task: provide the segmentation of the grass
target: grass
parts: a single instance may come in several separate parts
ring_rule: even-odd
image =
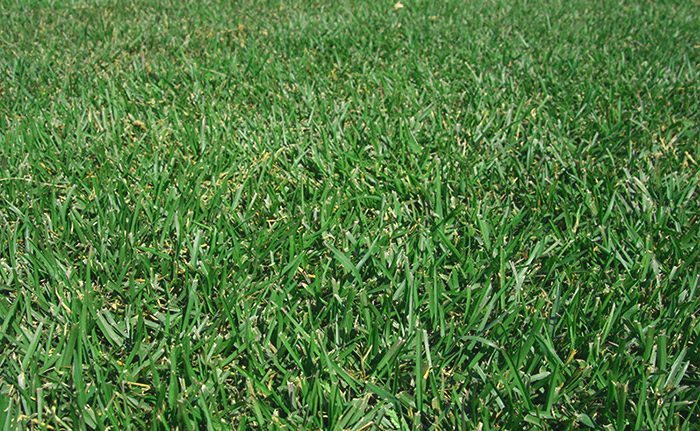
[[[335,429],[511,429],[694,430],[700,423],[699,225],[700,15],[694,1],[404,1],[402,8],[392,2],[336,1],[0,1],[0,426],[4,429]]]

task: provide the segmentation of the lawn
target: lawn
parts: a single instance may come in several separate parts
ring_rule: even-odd
[[[700,198],[700,9],[695,1],[479,0],[324,1],[0,0],[0,430],[209,430],[248,429],[409,430],[698,430],[700,426]]]

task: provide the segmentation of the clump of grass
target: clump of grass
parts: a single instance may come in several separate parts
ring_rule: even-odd
[[[529,429],[690,430],[699,422],[698,289],[698,10],[691,2],[424,1],[380,2],[168,2],[152,0],[141,2],[6,2],[0,13],[0,389],[0,423],[4,429]]]

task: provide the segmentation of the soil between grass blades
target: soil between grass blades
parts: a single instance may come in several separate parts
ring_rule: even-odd
[[[3,429],[517,429],[694,430],[700,422],[698,213],[699,13],[694,2],[472,1],[333,2],[172,2],[154,1],[3,1],[0,13],[0,423]]]

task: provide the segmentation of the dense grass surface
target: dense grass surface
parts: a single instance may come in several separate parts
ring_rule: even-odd
[[[700,388],[698,221],[699,12],[693,1],[405,1],[402,9],[387,1],[90,2],[1,0],[0,23],[0,427],[7,429],[476,429],[698,429]]]

